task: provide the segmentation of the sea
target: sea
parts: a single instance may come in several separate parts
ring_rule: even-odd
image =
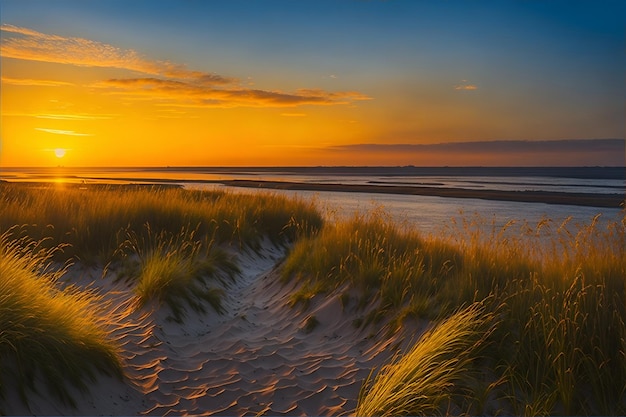
[[[147,167],[81,168],[58,167],[42,168],[0,168],[0,180],[16,182],[95,183],[127,184],[132,183],[166,183],[177,184],[188,189],[212,190],[221,189],[243,193],[269,192],[313,200],[328,220],[335,220],[374,212],[402,225],[416,228],[424,234],[452,234],[475,227],[487,229],[492,233],[505,228],[530,231],[541,225],[541,234],[556,231],[564,224],[575,230],[595,222],[598,228],[624,220],[624,208],[591,207],[587,206],[488,200],[476,198],[459,198],[360,192],[274,190],[244,188],[220,183],[220,181],[245,180],[294,182],[323,185],[334,184],[348,184],[390,186],[410,186],[505,191],[536,191],[624,196],[626,188],[626,169],[622,167],[524,168],[451,167],[427,168],[409,166],[405,167]]]

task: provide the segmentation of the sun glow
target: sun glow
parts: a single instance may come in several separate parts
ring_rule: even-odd
[[[54,148],[54,153],[57,158],[62,158],[65,156],[66,152],[66,150],[62,148],[56,148],[55,150]]]

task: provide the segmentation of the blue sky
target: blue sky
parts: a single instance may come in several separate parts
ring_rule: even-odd
[[[620,1],[418,1],[192,1],[61,1],[1,0],[2,24],[31,29],[46,34],[90,40],[125,50],[132,50],[149,60],[170,62],[190,69],[238,79],[242,85],[265,91],[293,92],[302,89],[357,92],[369,100],[350,105],[313,109],[305,114],[341,118],[359,123],[363,128],[349,136],[334,134],[320,146],[338,146],[360,143],[440,143],[458,141],[624,138],[625,3]],[[3,75],[17,72],[14,58],[6,58]],[[314,140],[300,139],[297,146],[314,146]],[[271,123],[266,129],[280,129]],[[262,109],[252,117],[261,117]]]

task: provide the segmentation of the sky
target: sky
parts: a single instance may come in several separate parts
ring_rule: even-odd
[[[621,1],[399,0],[206,1],[110,0],[0,0],[0,59],[1,89],[0,166],[300,166],[323,165],[513,166],[624,166],[625,107],[625,3]]]

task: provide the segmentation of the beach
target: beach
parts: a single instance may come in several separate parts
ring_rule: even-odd
[[[454,236],[423,236],[418,230],[391,222],[381,210],[329,222],[323,218],[312,201],[265,193],[186,190],[175,184],[2,184],[1,191],[0,325],[6,330],[0,344],[0,412],[9,415],[323,415],[398,414],[404,400],[416,412],[464,414],[513,414],[530,405],[547,412],[593,410],[613,415],[626,407],[625,392],[606,388],[607,377],[618,388],[626,376],[619,366],[623,357],[623,299],[613,296],[623,290],[624,221],[579,226],[562,224],[551,238],[552,244],[536,244],[542,224],[519,235],[473,228],[470,222]],[[590,385],[560,383],[556,359],[576,368],[576,378]],[[554,395],[540,402],[533,399],[547,384],[553,384]],[[595,357],[614,366],[598,368]],[[523,369],[537,370],[528,376]]]
[[[9,415],[187,415],[340,415],[354,410],[361,385],[372,369],[387,361],[395,350],[390,347],[403,341],[399,334],[389,339],[371,329],[359,330],[351,324],[357,316],[354,312],[343,311],[337,297],[315,300],[307,312],[289,307],[288,299],[294,288],[280,283],[275,269],[285,255],[285,249],[265,242],[259,251],[246,250],[237,257],[242,270],[234,280],[224,278],[224,310],[221,314],[211,311],[204,315],[193,315],[181,324],[168,320],[168,309],[153,306],[154,310],[130,314],[124,327],[115,333],[124,345],[126,379],[122,381],[101,375],[90,385],[88,394],[75,391],[76,408],[68,407],[46,395],[46,387],[40,386],[42,395],[29,395],[29,405],[22,404],[16,391],[10,392],[2,410]],[[126,284],[115,284],[115,271],[109,271],[103,278],[102,270],[76,265],[65,278],[68,283],[96,289],[114,302],[116,308],[129,302],[133,292]],[[305,329],[306,320],[313,316],[319,320],[319,326],[309,331]]]

